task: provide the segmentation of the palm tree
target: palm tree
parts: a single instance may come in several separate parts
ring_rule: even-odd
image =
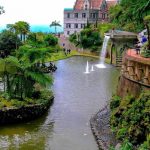
[[[9,31],[16,33],[16,29],[14,24],[7,24],[6,27]]]
[[[3,6],[0,6],[0,15],[4,13],[5,13]]]
[[[17,59],[16,57],[11,56],[4,59],[0,59],[0,77],[4,78],[3,79],[4,89],[5,92],[6,90],[10,98],[20,98],[21,100],[26,97],[31,97],[34,90],[34,85],[35,83],[39,83],[41,86],[45,87],[49,84],[50,86],[52,83],[52,77],[41,72],[39,68],[35,65],[36,61],[36,58],[35,61],[32,63],[30,63],[29,59],[24,59],[27,60],[23,62],[23,61]],[[29,56],[27,55],[26,55],[27,57]]]
[[[150,52],[150,15],[146,16],[144,18],[144,23],[146,27],[148,35],[148,49]]]
[[[19,21],[15,23],[14,26],[15,30],[19,33],[21,37],[21,41],[24,41],[25,43],[25,38],[27,34],[30,30],[30,26],[27,22],[21,21]]]
[[[54,25],[55,29],[55,35],[57,32],[57,26],[61,26],[60,23],[55,20],[56,21],[53,21],[50,25],[50,27],[53,27]]]

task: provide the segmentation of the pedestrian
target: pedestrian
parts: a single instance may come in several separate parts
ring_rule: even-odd
[[[138,42],[137,43],[135,46],[136,54],[140,54],[140,49],[142,45],[142,43]]]

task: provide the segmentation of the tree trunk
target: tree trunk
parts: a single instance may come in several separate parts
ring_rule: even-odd
[[[23,80],[21,76],[20,80],[21,78],[20,83],[20,97],[22,101],[23,99],[23,84],[22,80]]]
[[[57,34],[56,29],[56,25],[55,28],[55,34]]]
[[[11,94],[10,89],[10,87],[9,76],[10,75],[6,74],[6,79],[7,87],[7,91],[10,95]]]
[[[5,93],[6,91],[6,86],[5,75],[4,75],[3,79],[4,91]]]
[[[23,34],[23,42],[25,42],[25,34]]]
[[[150,30],[148,24],[147,23],[145,24],[148,34],[148,49],[150,52]]]
[[[21,42],[23,40],[23,36],[21,32],[20,36]]]

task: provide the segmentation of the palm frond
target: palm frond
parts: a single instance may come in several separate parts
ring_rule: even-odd
[[[27,71],[25,71],[25,75],[26,77],[30,77],[37,82],[43,86],[50,85],[52,85],[53,81],[52,77],[49,75],[44,74],[39,72]]]

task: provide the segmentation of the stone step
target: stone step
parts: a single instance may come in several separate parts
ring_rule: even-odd
[[[122,60],[116,60],[116,62],[122,62]]]
[[[122,56],[118,56],[115,58],[122,58]]]

